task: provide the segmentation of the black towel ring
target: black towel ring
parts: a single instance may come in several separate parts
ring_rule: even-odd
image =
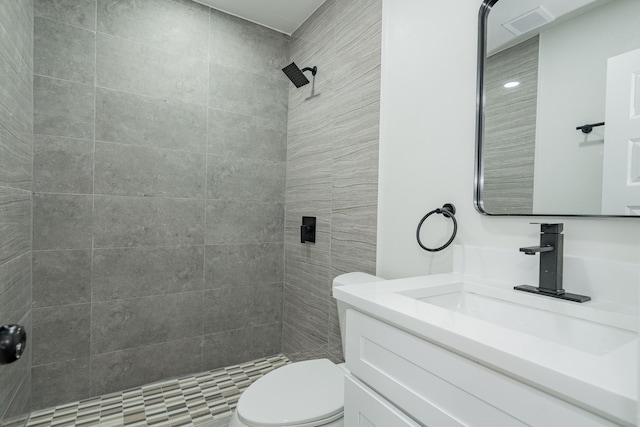
[[[417,241],[421,248],[427,251],[432,252],[437,252],[442,250],[449,246],[453,241],[457,233],[457,222],[455,216],[456,210],[454,204],[448,203],[441,208],[436,209],[428,213],[423,217],[419,223],[417,228],[416,235]],[[420,231],[422,226],[426,219],[434,213],[437,214],[441,214],[451,219],[454,227],[453,232],[449,240],[442,246],[434,249],[426,247],[421,241],[420,236]]]

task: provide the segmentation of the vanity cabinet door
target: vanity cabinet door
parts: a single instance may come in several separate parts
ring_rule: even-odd
[[[344,416],[345,426],[354,427],[419,427],[419,425],[367,387],[348,374],[345,378],[345,405]],[[440,424],[441,427],[448,427],[449,425]],[[451,426],[459,426],[459,424],[451,424]]]
[[[460,355],[351,309],[347,313],[347,367],[353,376],[417,421],[427,426],[518,427],[532,426],[537,427],[613,427],[619,425],[556,397],[541,391]],[[454,420],[459,424],[446,424]]]

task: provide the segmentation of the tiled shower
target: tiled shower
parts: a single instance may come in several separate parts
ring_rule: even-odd
[[[328,0],[291,37],[186,0],[9,0],[0,2],[0,85],[0,228],[0,323],[25,323],[31,338],[26,356],[18,362],[0,367],[0,419],[20,421],[21,413],[284,352],[294,360],[312,357],[341,358],[336,309],[329,289],[334,276],[347,271],[375,272],[381,13],[381,0]],[[315,83],[296,90],[279,70],[293,59],[301,66],[318,65]],[[318,217],[318,235],[316,245],[298,243],[301,216]]]

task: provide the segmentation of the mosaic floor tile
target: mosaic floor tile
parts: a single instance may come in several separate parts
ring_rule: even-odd
[[[241,393],[254,381],[271,371],[290,362],[283,354],[190,376],[149,385],[62,405],[33,412],[26,427],[142,427],[146,426],[159,427],[182,427],[193,426],[206,427],[223,426],[236,406]]]

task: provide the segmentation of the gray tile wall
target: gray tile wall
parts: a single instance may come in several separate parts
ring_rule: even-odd
[[[483,198],[485,211],[495,214],[522,214],[533,213],[533,198],[536,118],[538,79],[538,54],[539,38],[535,37],[487,58],[485,79],[486,93],[484,156],[484,183]],[[504,84],[513,80],[522,82],[519,86],[511,89],[504,88]]]
[[[2,0],[0,4],[0,325],[17,323],[26,327],[28,338],[27,349],[22,358],[11,364],[0,366],[0,424],[4,426],[23,426],[30,409],[31,383],[32,326],[32,276],[31,253],[32,248],[31,225],[32,199],[30,190],[32,183],[33,144],[33,0]]]
[[[284,261],[284,207],[288,81],[279,69],[288,63],[289,37],[207,8],[189,0],[35,0],[35,78],[34,277],[33,407],[40,408],[277,353],[281,350]],[[31,185],[18,168],[13,174],[25,189]],[[17,238],[6,243],[28,250]]]
[[[283,328],[283,351],[293,360],[322,356],[342,361],[342,354],[335,302],[331,295],[331,282],[337,274],[354,271],[375,272],[376,243],[381,39],[382,0],[328,0],[291,38],[291,57],[300,67],[319,66],[315,82],[298,89],[290,84],[289,105],[285,218],[285,286]],[[317,216],[316,244],[300,244],[299,233],[302,216]]]

